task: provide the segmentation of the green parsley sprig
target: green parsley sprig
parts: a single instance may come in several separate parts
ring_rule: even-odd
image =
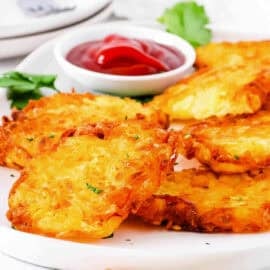
[[[56,75],[44,75],[30,74],[22,72],[14,71],[10,71],[0,76],[0,87],[7,88],[7,97],[11,102],[11,107],[16,107],[17,109],[21,109],[25,107],[30,99],[38,99],[42,97],[41,88],[44,87],[49,88],[55,91],[59,92],[55,86],[55,81],[57,77]]]
[[[97,194],[99,194],[103,192],[104,191],[100,189],[91,185],[90,183],[86,183],[86,185],[87,189],[88,189]]]
[[[166,9],[162,16],[157,20],[166,26],[166,30],[169,32],[177,35],[188,41],[193,47],[197,47],[206,44],[210,42],[212,38],[212,33],[207,27],[209,20],[204,7],[200,5],[193,1],[189,1],[185,2],[176,3],[172,8]]]

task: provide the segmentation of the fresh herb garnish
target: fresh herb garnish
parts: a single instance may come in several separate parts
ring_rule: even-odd
[[[136,140],[138,140],[140,138],[139,135],[137,135],[137,134],[132,137]]]
[[[234,155],[234,159],[237,160],[239,160],[239,156],[238,155]]]
[[[41,88],[46,87],[58,92],[59,92],[55,87],[56,75],[41,75],[31,74],[15,71],[11,71],[0,76],[0,87],[7,88],[7,97],[11,102],[11,107],[15,107],[18,109],[23,109],[27,105],[28,101],[32,99],[36,100],[42,97]]]
[[[31,142],[35,139],[33,137],[29,137],[25,139],[28,140],[30,142]]]
[[[206,27],[209,22],[209,19],[203,6],[199,5],[195,1],[179,2],[171,8],[165,10],[164,14],[157,20],[166,26],[166,30],[169,32],[177,35],[188,41],[192,46],[197,47],[206,44],[210,42],[212,38],[212,34],[210,30]]]
[[[96,187],[95,187],[88,183],[86,183],[87,188],[97,194],[101,194],[100,193],[104,191],[100,189]]]
[[[50,138],[55,138],[55,135],[53,134],[51,134],[47,137]]]

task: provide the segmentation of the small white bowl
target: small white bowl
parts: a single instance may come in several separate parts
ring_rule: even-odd
[[[136,96],[157,94],[161,92],[170,85],[174,84],[189,73],[195,60],[195,51],[186,41],[176,36],[163,31],[139,26],[131,25],[127,23],[106,23],[92,26],[71,32],[63,36],[56,44],[54,50],[55,57],[59,65],[67,75],[81,84],[86,89],[124,96]],[[185,61],[183,65],[176,69],[166,72],[152,75],[134,76],[125,76],[105,74],[87,70],[74,65],[66,60],[66,56],[69,51],[76,46],[84,42],[103,39],[105,36],[116,33],[127,37],[152,40],[158,43],[174,47],[182,52],[185,57]]]

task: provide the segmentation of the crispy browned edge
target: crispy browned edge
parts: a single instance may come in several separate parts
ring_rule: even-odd
[[[20,110],[13,109],[10,121],[14,121],[27,118],[27,112],[28,112],[34,109],[41,108],[48,102],[50,101],[51,96],[47,96],[37,100],[30,100],[28,104],[24,109],[20,111]],[[147,107],[153,110],[153,115],[151,120],[157,124],[159,126],[163,128],[168,128],[169,124],[169,118],[167,114],[156,108],[154,108],[147,103],[143,103],[142,106],[147,108]],[[95,95],[90,93],[86,93],[80,94],[82,93],[71,92],[73,93],[65,93],[55,94],[57,95],[61,95],[64,97],[70,97],[74,98],[83,96],[84,97],[93,100],[97,97],[107,96],[109,95]],[[146,119],[145,115],[141,114],[142,113],[137,113],[136,115],[136,119]],[[131,98],[127,97],[124,99],[131,100],[133,100]],[[6,120],[10,119],[9,118],[5,116]],[[132,101],[136,102],[136,99]]]
[[[199,213],[198,207],[201,207],[184,198],[184,196],[173,196],[169,194],[154,195],[151,198],[147,199],[141,208],[136,212],[136,216],[141,218],[145,223],[157,226],[165,226],[168,230],[197,232],[210,233],[249,233],[266,231],[270,231],[270,203],[268,202],[261,205],[260,209],[257,209],[256,214],[253,218],[245,221],[235,218],[234,212],[233,208],[220,207],[216,208],[213,205],[213,209],[203,214]],[[261,171],[256,171],[258,172],[251,173],[250,177],[258,178],[259,179]]]
[[[235,226],[236,221],[234,219],[233,210],[229,208],[214,209],[203,215],[199,214],[196,207],[193,203],[188,201],[183,198],[169,195],[154,195],[146,201],[136,214],[138,216],[142,217],[145,222],[150,224],[159,226],[161,225],[165,226],[169,230],[198,232],[211,233],[224,232],[247,233],[265,231],[270,230],[270,203],[264,204],[261,208],[262,213],[268,221],[268,225],[262,224],[254,220],[244,226],[239,225],[239,227]]]
[[[20,124],[21,121],[27,121],[27,112],[28,112],[37,108],[42,108],[46,103],[50,101],[51,96],[47,96],[49,97],[44,97],[38,100],[30,100],[29,104],[22,110],[12,109],[11,117],[3,116],[2,119],[2,126],[0,126],[0,139],[1,143],[0,144],[1,148],[0,155],[0,165],[4,166],[8,166],[8,165],[5,159],[8,152],[14,147],[18,147],[19,151],[21,151],[28,159],[32,158],[30,154],[23,149],[18,146],[14,146],[14,144],[10,138],[10,133],[13,132],[12,127],[15,123]],[[145,115],[138,113],[136,115],[135,120],[140,120],[151,121],[152,125],[158,127],[162,128],[167,129],[169,125],[169,119],[168,115],[164,113],[160,110],[153,108],[146,104],[141,105],[149,108],[153,110],[153,114],[151,119],[147,119]],[[74,92],[70,93],[66,93],[56,94],[57,95],[61,95],[64,97],[70,97],[74,98],[83,96],[90,99],[94,100],[97,96],[89,93],[82,94],[78,94]],[[12,168],[21,170],[23,168],[17,164],[13,164]],[[46,143],[42,140],[40,146],[41,150],[45,148],[43,144]]]

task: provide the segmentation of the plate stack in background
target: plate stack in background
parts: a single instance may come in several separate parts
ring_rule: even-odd
[[[0,59],[2,59],[24,55],[30,52],[45,42],[59,35],[68,30],[84,26],[103,21],[111,15],[112,11],[112,0],[93,0],[89,1],[81,0],[73,0],[75,8],[71,10],[63,12],[58,12],[47,15],[38,16],[32,16],[28,14],[22,9],[18,3],[18,0],[0,1]]]

